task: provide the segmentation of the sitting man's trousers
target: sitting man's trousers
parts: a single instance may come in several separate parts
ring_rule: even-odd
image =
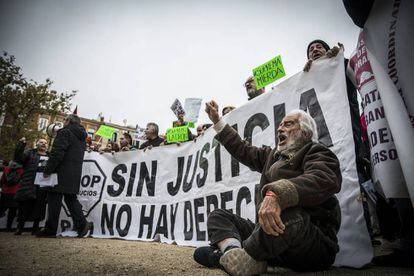
[[[309,214],[297,207],[283,210],[281,218],[285,226],[284,233],[278,236],[274,236],[266,234],[259,225],[234,214],[226,210],[219,209],[212,212],[209,216],[207,222],[207,226],[211,245],[215,245],[219,242],[227,238],[235,238],[239,240],[247,253],[256,260],[261,261],[268,261],[269,265],[289,267],[294,270],[301,271],[306,271],[321,270],[329,268],[334,262],[338,247],[337,243],[328,237],[318,226],[311,222]]]

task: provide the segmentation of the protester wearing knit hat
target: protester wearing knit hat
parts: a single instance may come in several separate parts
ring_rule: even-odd
[[[329,58],[335,57],[339,52],[340,49],[343,49],[343,45],[340,43],[332,48],[325,42],[323,40],[317,39],[309,43],[307,49],[307,56],[308,60],[303,69],[303,71],[308,72],[310,69],[312,65],[313,61],[314,61],[324,56],[326,56]]]
[[[320,44],[325,50],[325,53],[330,50],[330,46],[324,41],[319,39],[315,39],[317,40],[314,40],[308,44],[307,51],[307,57],[309,60],[309,53],[310,47],[314,44],[318,44],[316,43]]]
[[[357,93],[353,76],[347,74],[348,59],[344,59],[347,95],[350,108],[350,114],[352,125],[353,135],[355,146],[356,163],[358,176],[359,185],[371,178],[365,167],[365,162],[363,158],[364,148],[365,147],[361,139],[361,122],[359,116],[359,106],[357,98]],[[324,56],[331,58],[337,55],[340,49],[344,49],[342,44],[338,43],[338,46],[334,46],[332,49],[324,40],[316,39],[309,43],[307,49],[307,54],[308,60],[303,69],[306,73],[309,71],[314,61]],[[369,233],[373,244],[377,242],[373,237],[373,231],[370,222],[367,202],[363,202],[364,212],[364,216],[366,220]]]

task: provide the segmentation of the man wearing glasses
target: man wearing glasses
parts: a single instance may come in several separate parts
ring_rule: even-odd
[[[260,184],[261,193],[256,194],[258,224],[253,223],[226,210],[219,209],[211,212],[207,220],[207,227],[211,246],[197,248],[193,256],[197,262],[208,267],[219,267],[224,269],[231,275],[253,275],[265,273],[268,265],[283,266],[299,271],[310,271],[327,269],[332,265],[339,250],[337,236],[340,225],[340,206],[334,194],[339,192],[342,179],[338,160],[334,153],[318,142],[318,137],[315,120],[302,110],[293,110],[285,116],[278,128],[278,148],[256,147],[241,139],[237,132],[230,125],[223,123],[218,114],[218,105],[213,101],[206,104],[206,110],[217,132],[216,138],[232,156],[251,169],[262,173]]]

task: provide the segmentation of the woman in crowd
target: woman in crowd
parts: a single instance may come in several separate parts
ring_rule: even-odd
[[[14,219],[16,215],[17,207],[18,207],[17,202],[13,199],[18,189],[21,178],[23,174],[23,169],[21,165],[11,160],[10,165],[6,166],[0,179],[1,190],[0,205],[0,217],[2,217],[7,209],[8,211],[6,228],[8,232],[12,231],[12,224]]]
[[[37,173],[43,173],[43,170],[46,165],[48,159],[48,155],[47,151],[48,147],[48,142],[44,139],[39,139],[36,144],[36,148],[27,150],[25,152],[26,143],[25,138],[22,138],[17,145],[15,153],[15,160],[23,165],[24,171],[20,186],[16,194],[15,198],[19,203],[18,226],[15,235],[21,235],[23,231],[26,221],[33,221],[32,234],[35,234],[39,228],[39,222],[44,219],[46,207],[46,191],[41,189],[38,185],[35,185],[35,178]]]

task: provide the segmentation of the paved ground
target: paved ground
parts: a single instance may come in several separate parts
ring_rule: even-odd
[[[114,239],[74,238],[39,239],[25,233],[21,236],[15,236],[11,233],[0,232],[0,275],[80,275],[178,275],[227,275],[218,269],[207,269],[200,266],[192,260],[192,254],[195,248],[155,243],[118,240]],[[369,267],[361,270],[337,268],[317,273],[301,273],[301,275],[414,275],[414,269]],[[297,274],[292,271],[284,269],[272,274],[291,275]]]

